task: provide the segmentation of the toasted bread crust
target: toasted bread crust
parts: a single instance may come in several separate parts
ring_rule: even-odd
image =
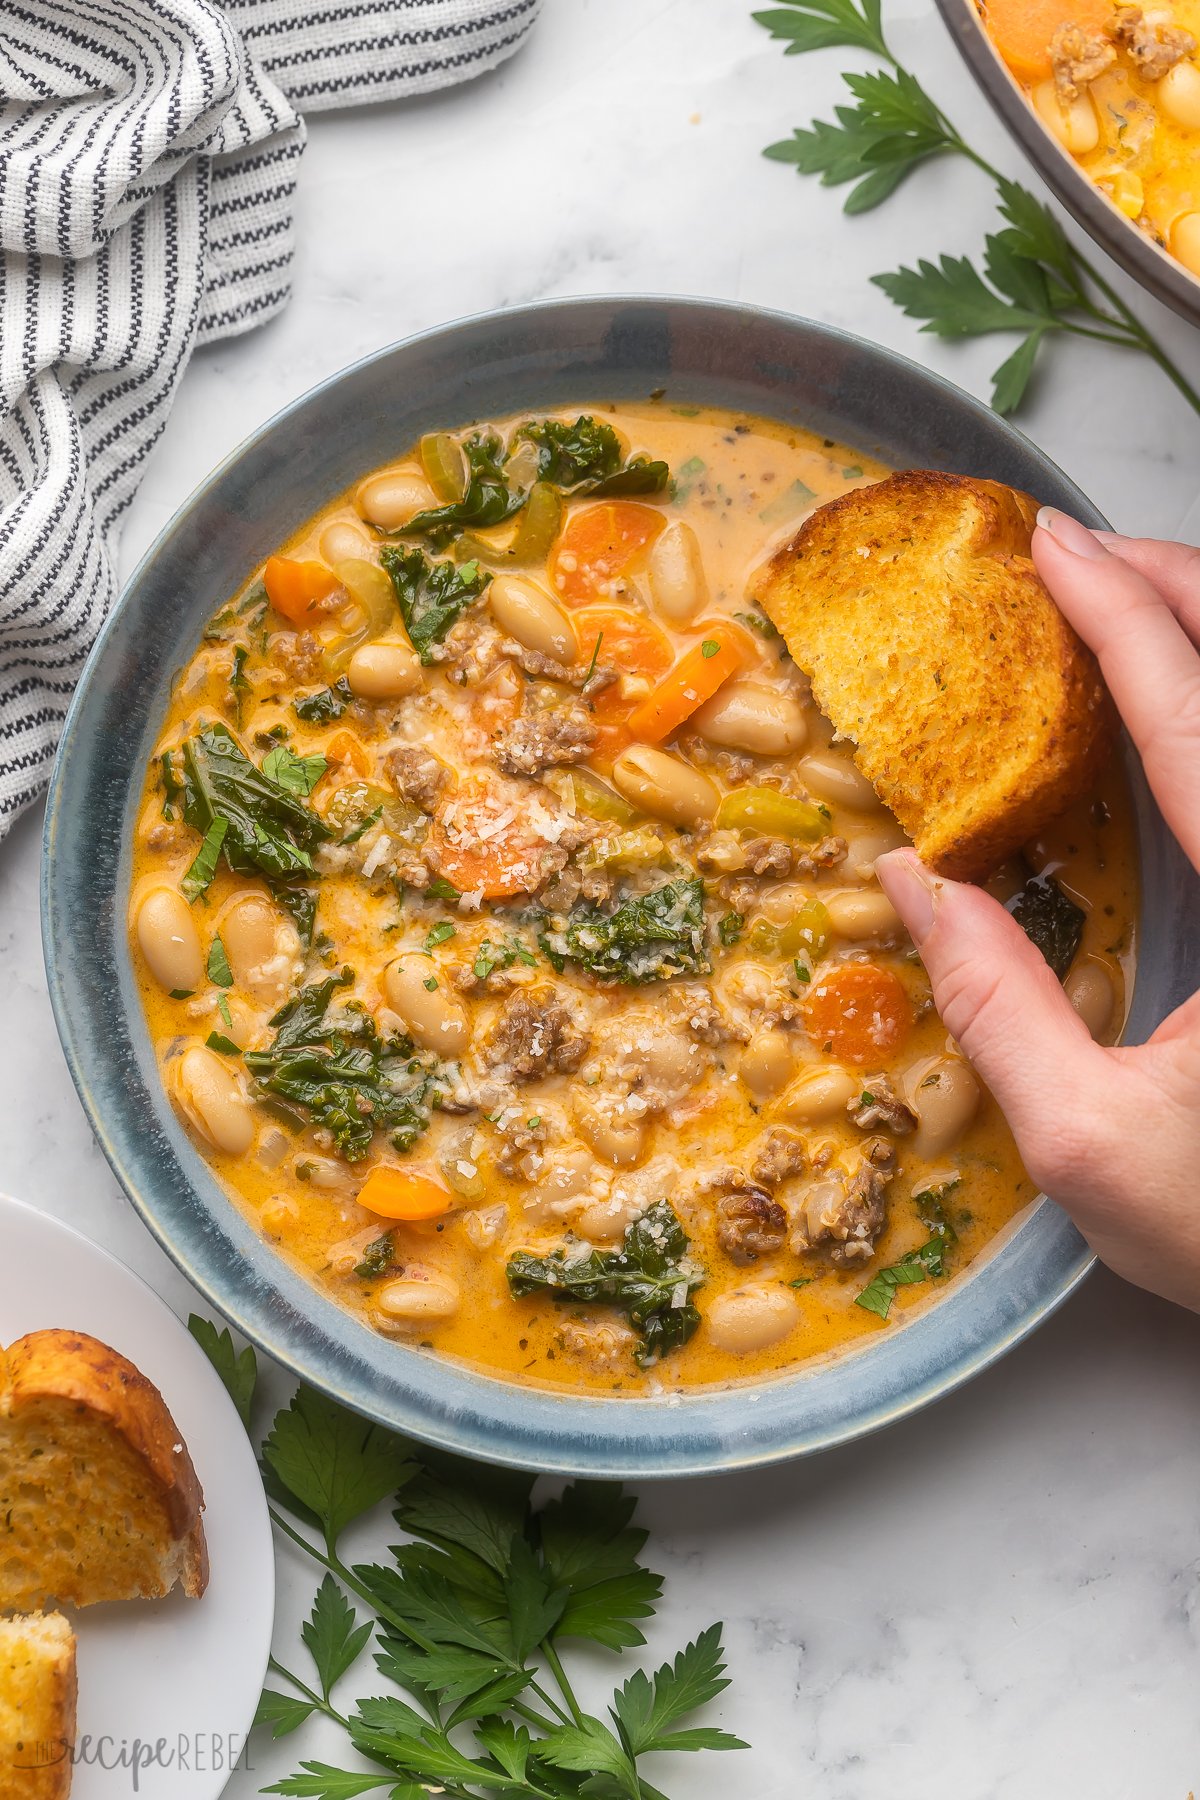
[[[982,879],[1086,791],[1112,749],[1116,716],[1095,659],[1055,607],[1029,556],[1037,505],[1031,497],[990,481],[931,471],[906,471],[819,508],[766,566],[754,582],[754,596],[781,631],[795,661],[810,677],[817,703],[841,735],[855,741],[857,763],[910,836],[927,866],[954,879]]]
[[[202,1522],[203,1494],[188,1449],[156,1386],[125,1357],[91,1336],[70,1330],[54,1329],[32,1332],[0,1354],[0,1419],[19,1423],[24,1414],[52,1402],[96,1426],[98,1435],[111,1430],[144,1468],[149,1489],[160,1501],[176,1550],[163,1574],[163,1594],[178,1580],[189,1598],[202,1596],[208,1581],[208,1557]],[[54,1597],[80,1604],[89,1603],[85,1593],[62,1593]],[[23,1599],[0,1596],[8,1604],[24,1604]]]
[[[77,1712],[76,1638],[65,1618],[58,1614],[37,1614],[0,1621],[0,1792],[14,1800],[67,1800],[71,1788]]]

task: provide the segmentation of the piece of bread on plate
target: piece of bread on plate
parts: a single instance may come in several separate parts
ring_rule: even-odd
[[[1029,556],[1037,505],[1031,497],[992,481],[912,469],[850,493],[816,510],[755,577],[753,597],[780,630],[795,662],[810,677],[815,701],[841,737],[854,741],[856,762],[934,871],[953,878],[980,880],[1088,790],[1111,748],[1116,716],[1095,659],[1055,606]]]
[[[70,1791],[76,1726],[76,1638],[68,1622],[60,1613],[36,1614],[0,1620],[0,1791],[7,1800],[65,1800]]]
[[[157,1388],[127,1359],[86,1333],[42,1329],[0,1351],[0,1516],[6,1527],[0,1546],[0,1609],[32,1611],[51,1600],[78,1607],[108,1600],[163,1597],[178,1584],[192,1598],[204,1593],[209,1566],[202,1522],[203,1495],[188,1450]]]

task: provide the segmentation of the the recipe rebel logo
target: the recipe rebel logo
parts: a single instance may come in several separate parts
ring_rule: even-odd
[[[16,1771],[39,1771],[69,1761],[74,1767],[93,1766],[108,1771],[127,1771],[132,1794],[143,1792],[142,1776],[148,1771],[168,1770],[231,1775],[238,1768],[251,1772],[254,1766],[246,1755],[247,1741],[245,1734],[223,1734],[208,1732],[147,1739],[85,1734],[73,1744],[64,1739],[34,1740],[15,1748],[10,1766]]]

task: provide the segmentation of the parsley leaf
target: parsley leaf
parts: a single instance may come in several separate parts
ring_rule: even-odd
[[[344,1729],[351,1747],[374,1764],[361,1774],[312,1760],[265,1792],[337,1800],[386,1787],[389,1800],[422,1800],[433,1789],[471,1800],[486,1794],[511,1794],[551,1800],[587,1795],[603,1800],[664,1800],[638,1769],[641,1755],[741,1747],[730,1734],[686,1722],[726,1688],[719,1626],[712,1626],[653,1674],[633,1674],[614,1692],[606,1721],[580,1708],[561,1651],[572,1638],[589,1638],[618,1652],[645,1640],[634,1621],[652,1615],[662,1582],[638,1561],[647,1535],[632,1523],[634,1503],[616,1483],[575,1483],[537,1509],[532,1475],[477,1466],[436,1451],[414,1450],[303,1388],[278,1418],[264,1448],[269,1491],[303,1526],[323,1533],[323,1548],[276,1513],[291,1542],[323,1565],[323,1579],[302,1638],[317,1667],[317,1689],[273,1658],[272,1672],[296,1689],[296,1699],[271,1688],[262,1697],[258,1718],[282,1737],[322,1710]],[[379,1563],[345,1568],[335,1549],[339,1532],[393,1488],[398,1488],[395,1518],[408,1537]],[[378,1676],[398,1689],[338,1711],[329,1696],[367,1648],[373,1623],[378,1632]],[[347,1591],[371,1605],[375,1619],[360,1619]]]
[[[690,1243],[670,1203],[660,1199],[626,1229],[619,1251],[592,1250],[580,1256],[559,1250],[542,1257],[518,1251],[508,1259],[507,1274],[511,1291],[518,1297],[541,1291],[560,1301],[611,1304],[626,1317],[641,1339],[635,1357],[644,1366],[688,1341],[701,1322],[689,1295],[704,1282],[702,1274],[687,1260]]]
[[[249,1429],[250,1413],[257,1381],[257,1365],[254,1349],[248,1345],[239,1352],[235,1348],[228,1328],[218,1329],[210,1320],[192,1313],[188,1320],[188,1330],[203,1350],[227,1389],[244,1426]]]
[[[281,1486],[318,1521],[332,1553],[346,1525],[415,1478],[416,1468],[409,1458],[408,1446],[382,1427],[366,1421],[309,1388],[299,1387],[288,1408],[278,1414],[263,1447],[263,1458]]]
[[[419,548],[388,545],[381,551],[380,562],[392,580],[407,633],[423,664],[434,662],[433,650],[485,589],[492,578],[475,560],[458,565],[448,560],[430,561]]]
[[[301,1636],[316,1666],[324,1699],[328,1701],[332,1689],[358,1658],[371,1636],[372,1622],[357,1623],[355,1612],[332,1575],[327,1573],[317,1593],[310,1618],[301,1628]]]

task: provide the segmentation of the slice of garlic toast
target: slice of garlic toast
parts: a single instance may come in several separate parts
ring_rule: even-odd
[[[795,661],[811,680],[815,700],[841,737],[854,741],[856,761],[932,869],[951,878],[980,880],[1086,791],[1112,748],[1116,716],[1095,659],[1054,605],[1029,556],[1037,502],[996,482],[914,469],[850,493],[817,510],[758,573],[753,596],[780,630]]]

